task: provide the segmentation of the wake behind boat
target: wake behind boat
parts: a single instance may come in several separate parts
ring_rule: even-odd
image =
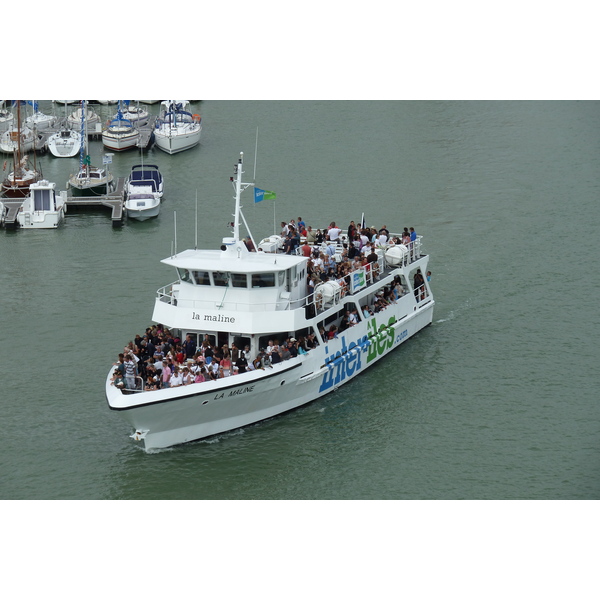
[[[432,322],[434,300],[425,275],[429,257],[423,253],[419,235],[403,244],[399,234],[382,235],[375,243],[368,242],[369,254],[348,258],[349,249],[356,253],[353,238],[344,246],[334,225],[329,232],[329,240],[320,245],[305,242],[300,253],[293,236],[283,241],[278,235],[263,239],[256,252],[253,238],[240,238],[241,193],[253,184],[242,182],[243,162],[242,153],[232,178],[235,194],[235,208],[231,234],[223,239],[220,249],[210,250],[187,249],[161,261],[177,270],[177,280],[157,290],[152,320],[158,324],[148,329],[146,337],[127,347],[107,376],[105,387],[109,408],[120,413],[134,428],[133,439],[143,442],[146,449],[162,448],[218,434],[278,415],[321,397],[354,378]]]

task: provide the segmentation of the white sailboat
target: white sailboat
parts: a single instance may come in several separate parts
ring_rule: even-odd
[[[125,117],[121,110],[121,104],[119,104],[119,108],[115,117],[102,132],[102,141],[104,146],[109,149],[116,151],[121,151],[135,148],[138,144],[140,139],[140,133],[134,123]]]
[[[47,143],[48,149],[54,157],[74,157],[79,153],[81,148],[83,139],[80,131],[76,129],[72,129],[65,124],[59,131],[48,137]],[[67,115],[67,110],[65,104],[65,119]]]
[[[201,135],[202,128],[201,117],[197,114],[192,114],[187,110],[189,103],[187,100],[162,101],[162,115],[157,119],[154,132],[156,146],[163,151],[172,154],[187,150],[199,144]]]
[[[57,121],[56,115],[48,115],[39,111],[39,107],[37,101],[27,101],[33,107],[33,113],[25,119],[25,125],[33,130],[42,131],[53,128]]]
[[[17,125],[14,131],[11,130],[2,135],[12,134],[10,135],[13,157],[13,170],[7,174],[2,183],[2,191],[5,196],[15,198],[24,197],[28,193],[30,185],[41,179],[41,173],[37,168],[34,154],[34,164],[32,168],[29,163],[25,148],[30,148],[32,147],[24,143],[26,138],[21,135],[21,102],[17,101]],[[7,161],[5,161],[4,166],[6,171]]]
[[[113,188],[113,175],[106,169],[92,166],[90,157],[88,153],[88,140],[86,118],[87,111],[85,109],[86,101],[81,101],[82,105],[79,111],[81,122],[81,135],[83,139],[83,143],[80,150],[80,160],[79,169],[76,174],[71,174],[67,183],[67,187],[72,190],[75,195],[99,195],[109,193]]]

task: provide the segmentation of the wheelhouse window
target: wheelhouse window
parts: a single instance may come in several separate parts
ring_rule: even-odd
[[[252,288],[265,287],[275,287],[275,273],[260,273],[252,275]]]
[[[247,279],[247,275],[243,273],[232,273],[231,278],[232,286],[239,288],[248,288]]]
[[[189,270],[185,269],[178,268],[177,270],[181,281],[186,282],[192,282],[191,274],[190,274]]]
[[[213,277],[214,285],[216,286],[220,286],[222,287],[227,286],[228,276],[230,274],[223,272],[213,272]]]
[[[209,286],[211,285],[209,272],[205,271],[193,271],[193,275],[197,285],[202,285]]]

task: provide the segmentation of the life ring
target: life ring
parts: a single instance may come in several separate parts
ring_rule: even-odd
[[[200,122],[201,120],[201,116],[198,114],[193,114],[192,117],[194,121]]]

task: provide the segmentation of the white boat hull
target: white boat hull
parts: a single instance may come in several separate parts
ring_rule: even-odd
[[[82,141],[80,133],[74,130],[69,130],[64,132],[59,132],[53,135],[48,138],[48,148],[52,155],[56,157],[75,157],[80,151]]]
[[[138,131],[134,131],[133,133],[127,134],[112,134],[109,132],[103,132],[102,139],[103,145],[107,148],[116,151],[122,151],[134,148],[137,146],[140,139],[140,135]]]
[[[187,150],[194,147],[199,144],[201,136],[201,127],[195,130],[187,131],[182,130],[178,131],[174,128],[172,130],[164,128],[155,130],[155,145],[161,150],[169,154],[173,154]]]
[[[66,193],[62,192],[59,196],[55,192],[55,184],[42,180],[30,186],[30,193],[25,199],[20,209],[17,214],[17,222],[19,226],[25,229],[51,229],[56,228],[64,221],[66,206]],[[37,193],[37,205],[34,197]]]
[[[134,439],[143,440],[146,450],[163,448],[204,438],[259,422],[299,407],[338,389],[432,322],[434,303],[431,299],[396,322],[382,333],[371,334],[406,312],[408,304],[416,304],[412,298],[405,296],[405,303],[400,301],[374,317],[347,330],[337,339],[331,340],[306,354],[280,363],[269,369],[252,371],[211,382],[206,382],[175,388],[124,395],[110,383],[112,368],[106,380],[106,394],[110,408],[119,412],[135,428]],[[323,368],[325,360],[339,353],[345,357]]]
[[[134,199],[128,198],[125,203],[125,210],[128,218],[134,219],[139,221],[143,221],[158,216],[160,209],[160,199],[156,198]]]

